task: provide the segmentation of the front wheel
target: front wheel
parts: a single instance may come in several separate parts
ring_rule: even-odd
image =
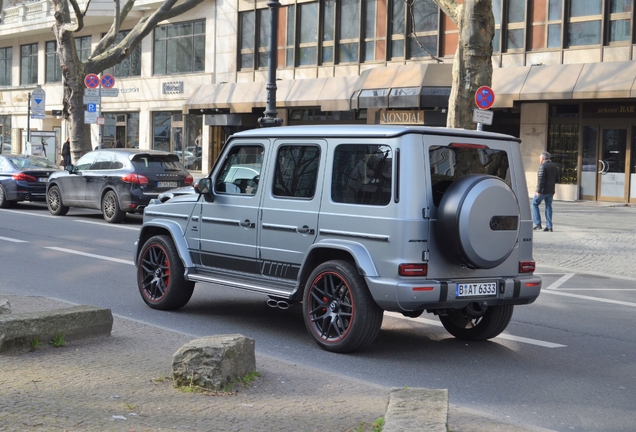
[[[306,327],[320,347],[328,351],[342,353],[355,351],[372,343],[380,332],[383,316],[383,311],[374,301],[363,278],[351,262],[337,260],[326,262],[318,266],[311,274],[305,287],[303,306],[303,314]]]
[[[184,273],[184,267],[172,239],[164,234],[148,239],[141,250],[138,260],[137,278],[139,291],[145,303],[153,309],[166,310],[176,310],[186,305],[192,296],[194,288],[194,282],[185,280]]]
[[[104,196],[102,200],[102,210],[103,216],[106,221],[110,223],[118,223],[123,221],[125,217],[125,212],[121,211],[116,193],[110,189]]]
[[[458,339],[470,341],[480,341],[490,339],[495,337],[505,330],[511,319],[514,309],[513,305],[489,306],[481,316],[476,317],[474,313],[469,313],[467,308],[455,310],[447,314],[439,316],[441,322],[447,331]]]
[[[46,198],[47,202],[47,206],[51,214],[57,216],[63,216],[67,214],[69,210],[69,207],[62,205],[62,199],[61,194],[58,186],[51,186],[47,192]]]

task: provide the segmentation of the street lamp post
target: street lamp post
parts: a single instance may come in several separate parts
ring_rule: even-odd
[[[276,92],[277,88],[276,83],[277,51],[278,15],[278,10],[280,6],[280,2],[276,0],[271,0],[266,3],[269,9],[270,21],[269,49],[268,68],[267,94],[266,107],[263,117],[259,118],[258,122],[261,127],[265,127],[278,126],[282,125],[282,118],[277,118],[276,103]]]

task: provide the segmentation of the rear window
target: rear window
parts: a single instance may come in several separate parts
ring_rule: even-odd
[[[136,171],[181,171],[183,168],[176,155],[160,156],[151,156],[145,155],[136,157],[131,161]]]
[[[429,150],[432,189],[434,204],[438,207],[445,191],[453,181],[463,176],[471,174],[484,174],[496,176],[502,179],[510,186],[509,160],[506,151],[490,149],[484,146],[465,144],[452,144],[448,146],[432,146]]]

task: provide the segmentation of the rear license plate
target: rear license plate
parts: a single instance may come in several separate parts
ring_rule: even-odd
[[[495,296],[497,293],[497,282],[481,282],[479,283],[470,283],[456,284],[456,298],[474,297],[491,296]]]
[[[178,186],[178,182],[169,182],[163,181],[165,182],[157,182],[157,187],[161,188],[168,187],[176,187]]]
[[[38,180],[38,182],[48,182],[48,177],[39,177]]]

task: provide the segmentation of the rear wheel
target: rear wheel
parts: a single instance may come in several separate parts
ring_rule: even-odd
[[[495,337],[505,330],[511,319],[514,309],[514,305],[501,305],[499,306],[490,306],[484,311],[480,311],[473,308],[467,308],[455,310],[446,315],[439,316],[441,322],[447,331],[454,336],[459,339],[471,341],[478,341],[490,339]]]
[[[8,208],[12,206],[14,202],[8,200],[6,192],[3,186],[1,184],[0,187],[0,208]]]
[[[110,190],[104,196],[102,200],[102,210],[103,216],[106,221],[110,223],[118,223],[123,221],[126,215],[120,208],[117,196],[114,191]]]
[[[304,320],[308,330],[320,347],[328,351],[341,353],[354,351],[370,344],[376,339],[381,327],[383,315],[383,311],[374,301],[363,278],[352,264],[346,261],[329,261],[320,265],[313,271],[306,284],[304,295]]]
[[[138,260],[138,269],[137,273],[138,287],[141,295],[146,304],[152,308],[163,310],[173,310],[178,309],[186,305],[192,296],[194,288],[194,282],[186,281],[184,275],[184,267],[172,240],[169,236],[160,235],[149,238],[141,250]]]
[[[62,205],[62,199],[61,194],[58,186],[51,186],[47,192],[47,197],[46,195],[47,202],[47,206],[51,214],[56,215],[62,216],[67,214],[69,210],[69,207]]]

